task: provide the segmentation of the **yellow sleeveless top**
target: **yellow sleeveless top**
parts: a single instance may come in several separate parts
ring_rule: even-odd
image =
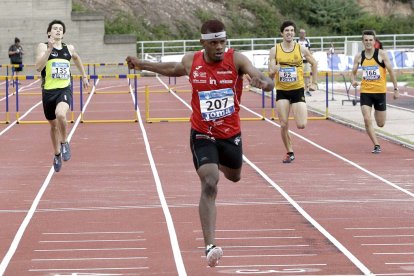
[[[47,90],[54,89],[65,88],[70,85],[70,79],[71,75],[70,66],[71,55],[66,44],[62,42],[62,49],[58,49],[54,48],[51,53],[41,74],[43,83],[42,84],[43,89]]]
[[[378,62],[378,49],[376,49],[372,58],[368,59],[365,56],[364,50],[361,56],[366,58],[362,60],[361,64],[363,76],[362,77],[361,88],[360,93],[386,93],[386,70],[385,65]]]
[[[300,44],[295,43],[293,50],[290,52],[285,52],[282,47],[280,42],[276,46],[276,64],[280,64],[280,70],[275,75],[276,90],[293,90],[297,89],[304,88],[303,64],[303,60],[302,55],[300,49]]]

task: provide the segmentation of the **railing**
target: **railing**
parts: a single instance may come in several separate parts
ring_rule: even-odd
[[[164,56],[169,55],[180,55],[201,49],[201,46],[199,40],[173,40],[171,41],[141,41],[137,42],[138,52],[141,58],[143,58],[158,61]],[[343,53],[349,55],[353,55],[355,51],[360,51],[362,48],[361,35],[357,35],[355,36],[337,36],[315,37],[308,37],[311,43],[313,51],[327,51],[331,46],[333,42],[336,53]],[[282,40],[279,36],[278,38],[265,38],[227,39],[228,46],[240,51],[268,50]],[[377,36],[381,41],[385,49],[410,49],[414,48],[414,34],[396,34],[392,35],[379,35]]]

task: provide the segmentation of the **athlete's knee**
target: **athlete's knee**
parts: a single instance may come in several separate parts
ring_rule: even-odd
[[[57,111],[55,114],[58,121],[66,120],[66,114],[65,112]]]
[[[288,121],[286,120],[280,120],[280,122],[279,123],[281,128],[284,129],[288,128]]]
[[[380,127],[384,127],[385,123],[386,122],[377,122],[377,126]]]
[[[364,118],[364,123],[366,128],[373,126],[372,125],[372,124],[371,120],[365,119]]]
[[[217,177],[213,175],[206,175],[201,179],[202,185],[202,194],[208,197],[215,197],[217,194],[217,189],[218,177]]]
[[[55,124],[51,124],[50,127],[51,131],[58,131],[58,126]]]
[[[226,178],[231,181],[234,182],[239,182],[241,180],[241,176],[239,172],[238,174],[234,174],[226,175]]]
[[[298,123],[297,126],[298,129],[304,129],[306,127],[306,123]]]

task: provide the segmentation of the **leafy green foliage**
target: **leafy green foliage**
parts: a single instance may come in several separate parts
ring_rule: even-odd
[[[120,33],[135,33],[138,40],[165,40],[198,39],[200,25],[206,20],[219,17],[225,24],[230,38],[267,37],[279,36],[279,26],[283,20],[294,20],[298,28],[306,28],[308,36],[360,35],[363,29],[374,29],[379,34],[388,34],[411,33],[414,28],[414,16],[407,17],[397,16],[384,17],[364,12],[355,0],[225,0],[227,1],[217,0],[214,2],[221,2],[226,9],[226,14],[222,16],[206,9],[199,8],[194,13],[198,20],[194,22],[187,22],[179,19],[173,22],[173,26],[157,23],[150,24],[141,17],[135,17],[126,13],[120,13],[111,20],[106,20],[105,29],[107,34]],[[83,11],[83,6],[74,3],[73,9]],[[405,3],[410,2],[403,0],[387,0]]]
[[[77,12],[84,12],[88,10],[80,3],[74,2],[73,2],[72,5],[72,11]]]

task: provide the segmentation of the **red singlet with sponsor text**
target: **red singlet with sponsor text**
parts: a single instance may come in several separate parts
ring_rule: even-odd
[[[189,80],[192,86],[192,97],[191,104],[193,111],[191,118],[191,127],[200,132],[208,134],[216,138],[226,139],[235,135],[241,131],[240,126],[239,108],[243,85],[243,78],[238,74],[233,59],[234,49],[226,49],[223,60],[219,62],[210,63],[206,63],[204,59],[204,50],[195,53],[191,69],[189,76]]]

